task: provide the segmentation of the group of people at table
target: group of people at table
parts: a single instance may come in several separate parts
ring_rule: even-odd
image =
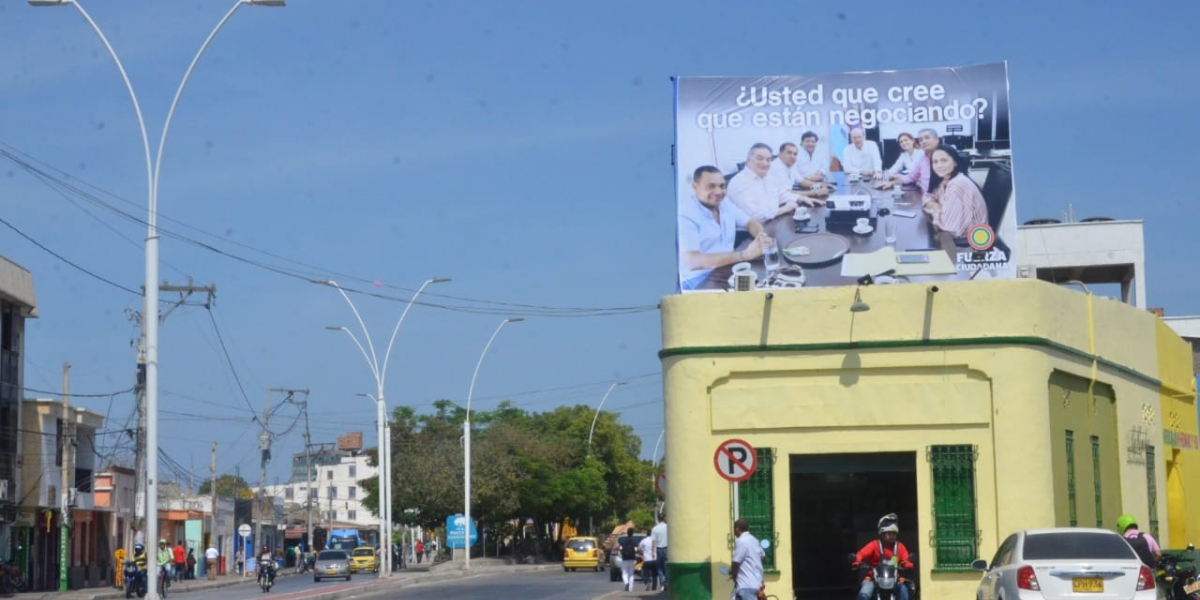
[[[852,179],[873,180],[876,190],[904,186],[917,189],[938,246],[952,253],[955,239],[965,237],[973,226],[988,223],[987,205],[978,186],[968,175],[955,147],[943,144],[934,129],[921,129],[915,137],[906,131],[897,137],[901,152],[894,164],[885,171],[877,143],[866,139],[863,129],[854,127],[836,165],[825,151],[818,149],[818,135],[810,130],[802,134],[799,147],[789,141],[781,144],[775,157],[771,147],[761,142],[751,146],[743,169],[728,180],[716,166],[707,165],[696,168],[691,177],[691,194],[681,202],[678,215],[678,247],[680,255],[680,279],[683,290],[694,289],[714,268],[759,258],[769,237],[762,226],[766,221],[795,212],[799,206],[822,207],[831,193],[838,191],[828,181],[831,171],[838,167]],[[747,231],[752,239],[744,248],[735,248],[737,230]]]

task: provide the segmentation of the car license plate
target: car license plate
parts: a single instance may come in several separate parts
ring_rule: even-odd
[[[330,567],[327,569],[327,573],[331,573],[330,574],[338,572],[336,571],[338,570],[334,567]]]
[[[1186,594],[1191,594],[1195,592],[1200,591],[1200,580],[1192,583],[1185,585],[1184,590]]]
[[[1076,578],[1072,580],[1073,593],[1103,593],[1103,580],[1100,578]]]

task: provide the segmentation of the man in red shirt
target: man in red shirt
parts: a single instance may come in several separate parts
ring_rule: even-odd
[[[183,579],[186,572],[186,552],[182,540],[179,540],[173,550],[174,573],[176,581],[180,581]]]
[[[898,533],[897,516],[893,513],[882,517],[878,524],[879,539],[867,544],[857,552],[853,567],[867,566],[874,567],[883,562],[891,562],[896,565],[898,569],[912,569],[914,565],[910,562],[908,549],[897,540]],[[869,600],[874,593],[875,583],[869,574],[863,581],[858,596],[858,600]],[[908,600],[909,596],[908,586],[898,580],[895,590],[898,600]]]

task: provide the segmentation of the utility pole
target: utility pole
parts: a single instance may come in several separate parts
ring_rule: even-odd
[[[312,521],[312,517],[313,489],[311,455],[311,436],[308,430],[307,417],[307,410],[306,412],[306,425],[305,440],[306,462],[306,483],[305,488],[307,497],[306,500],[306,528],[308,541],[307,546],[308,553],[313,551],[314,535]]]
[[[267,388],[266,401],[263,418],[263,430],[259,438],[259,443],[261,452],[259,488],[254,506],[256,513],[253,551],[257,557],[258,552],[257,548],[263,544],[261,533],[264,514],[262,503],[265,493],[266,466],[270,459],[270,434],[268,426],[271,413],[271,389]],[[245,558],[249,560],[249,555]]]
[[[145,397],[146,379],[146,357],[147,349],[145,316],[142,311],[130,310],[128,314],[129,318],[140,330],[139,338],[136,343],[137,359],[135,386],[137,404],[138,424],[135,439],[135,470],[136,474],[135,501],[135,519],[134,528],[137,532],[135,541],[145,543],[146,515],[152,512],[157,519],[157,494],[148,494],[148,487],[146,458],[147,454],[146,433],[147,429]],[[160,292],[178,292],[181,296],[164,311],[159,311],[157,317],[159,324],[163,324],[170,313],[183,304],[195,293],[202,292],[208,295],[203,305],[208,310],[215,301],[216,285],[196,286],[190,277],[186,286],[174,286],[165,281],[159,286]],[[153,526],[157,533],[157,520]]]
[[[59,592],[66,592],[68,588],[67,578],[69,555],[69,536],[70,514],[69,504],[70,472],[71,468],[70,451],[72,446],[71,439],[69,396],[69,374],[70,364],[64,361],[63,365],[62,424],[61,449],[60,524],[59,553]]]
[[[266,468],[271,458],[270,448],[271,444],[271,433],[268,426],[270,417],[273,411],[271,405],[272,398],[274,393],[283,393],[287,395],[285,403],[301,405],[305,407],[309,391],[308,389],[274,388],[268,388],[267,392],[263,420],[263,431],[259,438],[261,454],[258,498],[256,502],[258,517],[255,522],[255,543],[262,546],[262,524],[267,515],[263,504],[266,498],[265,490]],[[304,394],[305,401],[295,401],[295,394]],[[271,503],[271,519],[274,523],[273,508],[275,504]]]
[[[210,512],[209,546],[216,547],[217,543],[217,491],[216,460],[216,450],[217,444],[214,440],[211,445],[210,482],[211,505]],[[207,560],[205,560],[205,568],[208,568]]]

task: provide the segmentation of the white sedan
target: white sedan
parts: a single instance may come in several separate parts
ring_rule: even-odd
[[[986,572],[977,589],[977,600],[1092,600],[1156,600],[1154,575],[1151,569],[1142,564],[1134,551],[1121,536],[1109,530],[1080,528],[1056,528],[1018,531],[1007,538],[1000,546],[990,564],[983,560],[976,560],[972,567]]]

